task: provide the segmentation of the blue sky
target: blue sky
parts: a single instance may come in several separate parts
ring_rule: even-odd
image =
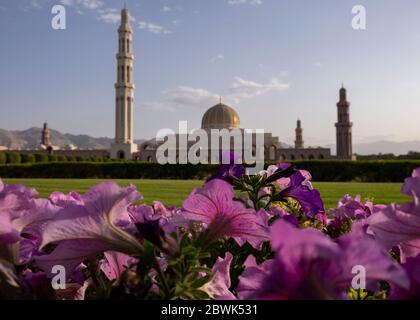
[[[343,80],[348,90],[356,143],[385,139],[399,141],[420,139],[420,2],[416,0],[209,0],[125,0],[133,16],[136,90],[135,138],[151,138],[162,128],[177,129],[178,120],[188,120],[191,129],[200,126],[202,114],[211,106],[217,103],[219,94],[240,113],[242,127],[262,128],[279,136],[281,141],[293,143],[296,118],[302,119],[306,145],[324,145],[334,143],[338,90]],[[71,133],[113,137],[114,131],[114,92],[118,18],[125,1],[113,0],[0,0],[0,128],[18,130],[41,125],[46,119],[52,128]],[[64,3],[67,9],[67,29],[59,31],[51,29],[52,5]],[[351,27],[352,7],[358,4],[365,5],[367,12],[367,30],[357,31]]]

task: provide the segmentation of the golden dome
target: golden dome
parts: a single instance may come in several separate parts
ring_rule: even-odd
[[[206,111],[202,119],[202,129],[230,129],[239,128],[240,124],[240,119],[238,113],[231,107],[222,103],[219,103]]]

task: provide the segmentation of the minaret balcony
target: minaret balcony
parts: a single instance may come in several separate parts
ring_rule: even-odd
[[[353,127],[353,122],[349,122],[343,123],[337,122],[336,124],[335,122],[335,127],[338,128],[349,128]]]
[[[124,59],[134,60],[135,58],[134,54],[130,53],[126,52],[128,53],[118,53],[116,54],[116,58],[119,60],[126,60]]]
[[[121,34],[127,33],[132,34],[133,32],[133,31],[132,27],[128,24],[124,24],[119,27],[118,32]]]
[[[115,85],[115,89],[132,89],[134,90],[135,88],[135,84],[133,83],[116,83]]]

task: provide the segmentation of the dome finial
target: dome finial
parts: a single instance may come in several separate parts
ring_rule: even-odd
[[[222,104],[222,96],[220,94],[219,99],[219,103]]]

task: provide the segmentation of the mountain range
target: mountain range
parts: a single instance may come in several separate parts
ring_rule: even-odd
[[[5,147],[13,150],[38,149],[41,140],[42,128],[33,127],[29,129],[20,131],[11,131],[0,129],[0,148]],[[397,155],[402,154],[406,154],[410,151],[420,151],[420,140],[416,140],[401,142],[383,140],[374,142],[354,144],[353,149],[354,152],[361,155],[393,153]],[[103,137],[98,138],[85,135],[64,134],[56,130],[50,129],[51,140],[53,145],[63,148],[69,145],[73,145],[80,149],[108,149],[113,141],[113,138]],[[329,145],[325,147],[331,148],[332,152],[336,151],[334,145]],[[143,139],[134,141],[139,145],[146,140]],[[282,143],[282,147],[290,147],[286,143]]]
[[[21,131],[11,131],[0,129],[0,146],[6,147],[13,150],[29,150],[38,149],[41,141],[42,129],[40,128],[35,127]],[[80,149],[109,149],[113,139],[105,137],[97,138],[85,135],[64,134],[58,131],[50,129],[51,142],[53,146],[57,146],[64,149],[66,146],[73,145]],[[145,140],[137,140],[136,143],[140,143]]]

